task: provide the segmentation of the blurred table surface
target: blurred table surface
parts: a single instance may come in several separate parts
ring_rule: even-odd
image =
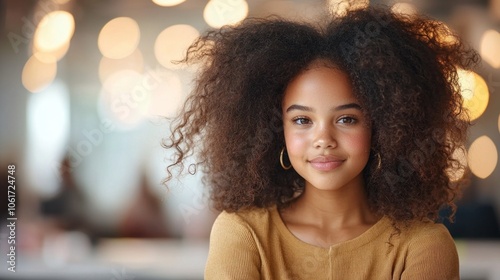
[[[148,239],[107,239],[99,241],[96,247],[92,249],[90,253],[85,256],[77,256],[80,252],[62,253],[70,259],[64,261],[56,254],[61,254],[60,250],[54,250],[54,256],[42,252],[41,256],[24,257],[20,253],[17,261],[15,273],[8,271],[6,267],[0,271],[0,279],[26,279],[49,280],[69,279],[102,280],[154,280],[159,279],[166,280],[170,279],[185,280],[203,279],[203,272],[208,252],[208,240],[182,240]]]
[[[174,279],[178,280],[203,279],[203,271],[208,251],[208,241],[204,240],[122,239],[107,239],[102,241],[81,261],[54,262],[50,263],[43,259],[51,258],[50,254],[43,257],[24,257],[20,255],[17,261],[15,274],[4,269],[0,270],[0,279],[30,279],[45,280],[72,279],[139,280]],[[456,240],[457,247],[460,258],[461,279],[488,280],[500,280],[500,240],[490,241]]]
[[[485,240],[460,240],[455,240],[460,260],[460,269],[461,279],[486,280],[500,280],[500,240],[498,239],[489,241]]]

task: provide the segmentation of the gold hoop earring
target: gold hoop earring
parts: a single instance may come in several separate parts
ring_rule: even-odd
[[[381,161],[381,156],[379,152],[378,152],[374,155],[376,155],[377,161],[376,170],[379,170],[381,167],[382,159]]]
[[[281,150],[280,155],[280,163],[283,169],[285,170],[289,170],[292,166],[291,163],[289,166],[285,166],[283,159],[283,155],[285,150],[285,148],[284,146]]]

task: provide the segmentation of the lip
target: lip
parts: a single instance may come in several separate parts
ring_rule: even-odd
[[[309,162],[314,169],[321,171],[329,171],[333,170],[337,168],[341,165],[343,164],[344,160],[338,157],[329,155],[324,155],[326,156],[320,156],[316,157],[309,161]]]

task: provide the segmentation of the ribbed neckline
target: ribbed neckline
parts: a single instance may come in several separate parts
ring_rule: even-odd
[[[385,216],[384,216],[372,226],[360,235],[352,239],[339,243],[329,246],[331,247],[326,248],[314,245],[301,240],[294,235],[286,226],[284,222],[281,217],[277,207],[273,207],[269,210],[271,213],[273,222],[277,227],[280,232],[285,239],[290,241],[299,246],[306,248],[318,250],[319,249],[330,252],[334,251],[339,252],[352,250],[356,248],[360,247],[368,243],[377,238],[383,238],[382,233],[387,230],[388,227],[392,227],[391,220]]]

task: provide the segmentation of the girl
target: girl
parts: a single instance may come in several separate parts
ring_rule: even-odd
[[[171,179],[173,166],[182,165],[186,156],[195,152],[210,187],[213,206],[221,212],[212,228],[209,254],[205,272],[205,279],[459,279],[459,265],[454,241],[445,227],[435,222],[442,207],[454,208],[454,201],[459,194],[459,186],[449,180],[448,172],[463,167],[451,154],[464,144],[468,121],[464,112],[457,77],[457,68],[469,69],[479,58],[458,40],[442,40],[454,35],[441,23],[419,16],[401,16],[379,8],[368,8],[350,12],[344,17],[331,19],[319,26],[273,18],[247,20],[239,25],[209,32],[189,48],[187,62],[203,62],[195,87],[174,127],[167,147],[177,149],[176,161],[167,169]]]

